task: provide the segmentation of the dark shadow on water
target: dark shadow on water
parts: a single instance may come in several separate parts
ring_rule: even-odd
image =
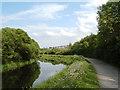
[[[28,88],[32,87],[33,82],[37,79],[40,73],[40,67],[39,63],[35,62],[34,63],[27,65],[23,67],[19,68],[15,70],[13,70],[6,72],[2,73],[2,87],[3,89],[8,88]]]

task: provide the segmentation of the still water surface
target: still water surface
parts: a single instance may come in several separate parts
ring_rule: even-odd
[[[67,66],[62,64],[53,65],[53,64],[39,61],[37,62],[39,63],[41,68],[40,67],[40,72],[42,73],[40,73],[38,78],[37,79],[33,84],[33,88],[34,86],[34,85],[39,84],[44,81],[48,79],[49,77],[53,76],[58,73],[64,68]]]
[[[19,68],[15,70],[7,71],[9,72],[2,73],[2,87],[5,88],[18,88],[33,87],[38,84],[39,84],[44,81],[46,81],[49,77],[53,76],[58,73],[66,67],[67,66],[62,64],[52,65],[54,64],[38,61],[32,64],[28,65],[27,65],[23,67]]]

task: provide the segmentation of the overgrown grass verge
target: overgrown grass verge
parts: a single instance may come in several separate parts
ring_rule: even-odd
[[[31,64],[37,60],[34,59],[29,60],[31,61],[18,62],[12,62],[8,64],[1,65],[0,68],[0,72],[5,72],[10,70],[14,70],[14,69],[22,67],[28,64]]]
[[[40,61],[49,62],[53,64],[60,64],[61,63],[62,64],[69,65],[76,61],[80,61],[84,60],[84,57],[83,56],[73,55],[42,55],[39,59]]]
[[[34,88],[99,88],[99,84],[96,74],[95,70],[91,64],[86,61],[85,60],[82,56],[65,56],[59,55],[61,56],[54,56],[56,55],[52,56],[52,57],[47,55],[45,59],[44,57],[46,56],[43,56],[44,59],[41,60],[49,61],[49,63],[52,59],[52,62],[62,63],[68,65],[67,68],[66,68],[63,70],[58,74],[50,78],[46,81],[45,81],[42,83],[35,86]],[[57,58],[60,57],[60,59]]]

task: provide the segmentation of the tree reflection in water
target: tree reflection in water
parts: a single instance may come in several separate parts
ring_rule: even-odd
[[[32,87],[33,82],[37,79],[40,73],[40,65],[37,65],[40,63],[34,62],[33,64],[27,65],[18,69],[9,71],[4,73],[2,73],[2,88],[28,88]]]

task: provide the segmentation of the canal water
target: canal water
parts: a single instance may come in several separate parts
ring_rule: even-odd
[[[38,61],[33,63],[20,68],[6,72],[2,73],[2,88],[26,88],[33,87],[33,89],[35,85],[40,84],[44,81],[45,81],[52,76],[56,75],[58,73],[66,67],[66,65],[60,64],[53,65],[52,63],[49,63]]]
[[[33,87],[38,84],[39,84],[44,81],[46,81],[49,77],[53,76],[58,73],[64,68],[66,67],[66,65],[60,64],[53,65],[53,64],[39,61],[37,62],[39,63],[41,68],[40,69],[41,74],[40,72],[39,76],[35,81],[33,84]]]

